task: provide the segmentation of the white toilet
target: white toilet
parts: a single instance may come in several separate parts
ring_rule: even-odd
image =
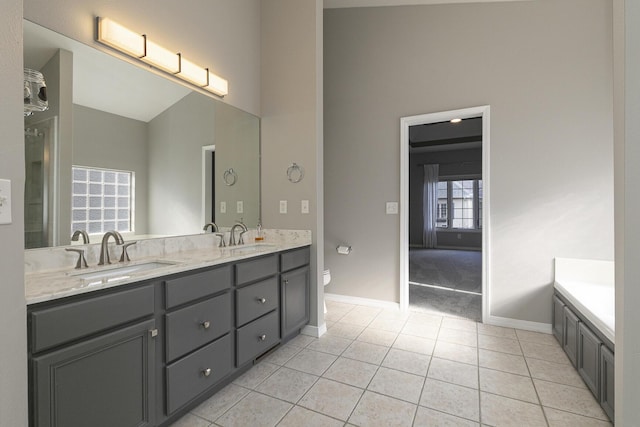
[[[331,279],[331,274],[329,269],[327,269],[323,271],[323,282],[325,287],[330,283]],[[326,301],[325,299],[324,306],[324,311],[325,315],[327,312]]]

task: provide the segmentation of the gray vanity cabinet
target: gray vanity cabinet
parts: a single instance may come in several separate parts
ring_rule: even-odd
[[[579,373],[596,398],[599,399],[600,395],[600,388],[599,381],[601,360],[600,359],[600,350],[602,343],[597,337],[584,323],[580,322],[578,334],[578,361],[577,368]]]
[[[615,399],[614,366],[615,364],[614,353],[610,351],[605,345],[601,346],[600,381],[600,403],[602,408],[612,421],[614,421],[614,403]]]
[[[310,268],[307,266],[281,274],[281,301],[282,323],[282,336],[284,340],[293,335],[297,335],[300,329],[309,322],[309,296]]]
[[[563,310],[563,346],[564,350],[574,367],[577,367],[578,357],[578,329],[579,319],[566,305]]]
[[[553,297],[552,326],[552,332],[553,334],[560,344],[563,344],[563,331],[564,309],[565,305],[555,294]]]

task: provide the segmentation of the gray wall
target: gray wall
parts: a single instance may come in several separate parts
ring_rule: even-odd
[[[0,179],[10,179],[12,183],[12,225],[0,225],[0,268],[2,275],[0,285],[0,362],[0,426],[22,427],[27,425],[27,384],[26,315],[24,291],[24,223],[23,219],[24,163],[23,114],[22,89],[23,85],[22,54],[22,0],[7,0],[2,2],[2,12],[0,16],[0,85],[1,98],[0,109]]]
[[[73,106],[73,165],[131,171],[135,172],[135,234],[147,234],[147,190],[148,186],[147,159],[147,124],[137,120],[131,119],[78,105]]]
[[[471,177],[475,179],[482,177],[482,148],[470,149],[431,152],[423,153],[410,153],[409,162],[409,245],[422,247],[423,225],[423,202],[424,170],[422,164],[439,163],[439,178],[452,177]],[[474,230],[438,230],[437,235],[438,248],[465,248],[480,249],[482,243],[481,232]]]
[[[612,58],[612,5],[608,0],[565,0],[325,10],[325,181],[326,265],[332,269],[333,282],[328,292],[399,302],[399,215],[385,215],[385,201],[399,201],[399,123],[400,117],[489,104],[491,108],[490,162],[491,200],[489,269],[490,277],[490,315],[550,324],[554,257],[613,259]],[[353,245],[352,255],[339,257],[333,248],[342,242]]]

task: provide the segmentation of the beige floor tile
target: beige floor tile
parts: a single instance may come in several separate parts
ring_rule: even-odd
[[[546,407],[542,407],[545,413],[550,427],[611,427],[612,425],[610,422],[582,416]]]
[[[480,425],[475,422],[457,417],[424,407],[418,407],[413,426],[416,427],[477,427]]]
[[[431,358],[430,356],[412,352],[392,348],[390,350],[382,363],[382,366],[422,376],[426,376]]]
[[[447,342],[475,347],[478,345],[477,333],[469,331],[456,329],[449,329],[441,326],[438,336],[438,340]]]
[[[356,307],[356,305],[327,299],[326,302],[328,312],[329,311],[333,310],[334,311],[339,311],[348,312]]]
[[[410,351],[422,354],[431,355],[435,346],[435,341],[430,339],[408,335],[400,334],[397,338],[392,347],[402,350]]]
[[[372,321],[368,326],[368,327],[381,330],[398,333],[402,330],[406,322],[407,321],[399,319],[391,318],[382,318],[378,317]]]
[[[318,351],[331,354],[338,356],[351,344],[352,340],[344,338],[328,335],[325,334],[321,337],[308,345],[306,348],[310,350]]]
[[[386,331],[369,327],[364,330],[357,338],[357,340],[374,344],[381,345],[386,347],[390,347],[398,336],[398,334],[394,332]]]
[[[372,315],[376,317],[381,314],[384,310],[380,308],[358,305],[352,310],[352,312],[364,315]]]
[[[473,332],[477,332],[477,323],[472,321],[461,319],[448,317],[444,317],[442,321],[442,327],[450,329],[463,330]]]
[[[231,384],[229,384],[210,398],[201,404],[192,411],[195,415],[213,422],[218,418],[226,411],[238,402],[250,392],[248,389]]]
[[[301,351],[301,347],[299,347],[292,345],[286,344],[282,346],[261,361],[282,366],[289,360],[299,352]]]
[[[406,321],[410,316],[410,312],[388,309],[383,309],[378,315],[375,319],[389,319],[402,320]]]
[[[311,388],[318,378],[317,376],[284,367],[277,371],[259,385],[255,390],[262,393],[288,402],[295,403]]]
[[[341,322],[353,324],[361,326],[368,326],[377,316],[382,310],[369,307],[357,306],[352,310],[341,318]]]
[[[316,383],[298,403],[301,406],[341,420],[346,421],[358,402],[363,392],[361,389],[326,379],[320,378]]]
[[[262,362],[255,365],[249,370],[241,376],[236,379],[233,383],[239,386],[251,389],[253,389],[259,385],[263,381],[280,367],[277,365],[266,362]]]
[[[268,426],[275,426],[285,415],[292,407],[293,405],[271,397],[256,392],[252,392],[229,410],[215,422],[216,424],[225,427]]]
[[[520,344],[525,357],[528,358],[533,358],[545,360],[556,363],[570,364],[570,362],[563,350],[558,346],[553,346],[523,341],[521,341]]]
[[[594,397],[588,389],[580,388],[534,379],[534,383],[542,404],[543,405],[554,409],[558,409],[606,421],[608,418]]]
[[[361,388],[366,388],[377,371],[379,366],[355,360],[341,357],[339,357],[323,375],[323,377]]]
[[[169,427],[207,427],[214,425],[210,422],[191,414],[187,414],[181,418]]]
[[[516,329],[516,335],[520,341],[534,342],[534,343],[558,346],[559,348],[559,344],[555,337],[551,334]]]
[[[479,366],[482,367],[511,373],[521,375],[528,376],[529,372],[524,357],[520,355],[515,355],[482,349],[479,349]]]
[[[294,406],[278,425],[278,427],[342,427],[344,423],[335,419],[326,416],[299,406]]]
[[[518,427],[546,427],[547,425],[541,406],[487,393],[481,392],[481,423],[484,425],[505,427],[509,426]]]
[[[401,331],[403,334],[416,336],[420,337],[427,338],[434,340],[437,338],[440,326],[436,324],[407,322]]]
[[[443,320],[443,316],[429,313],[419,312],[411,312],[408,319],[409,322],[422,323],[432,323],[436,324],[441,325]]]
[[[317,339],[318,338],[316,338],[301,334],[300,334],[286,343],[288,344],[286,345],[290,345],[303,348],[307,346],[309,344]]]
[[[566,365],[533,358],[527,358],[526,361],[530,371],[532,379],[534,378],[581,388],[586,388],[586,385],[576,370],[571,366]]]
[[[478,364],[478,349],[475,347],[471,347],[458,344],[455,344],[443,341],[437,341],[434,351],[433,356],[439,358],[453,360],[459,362],[476,365]]]
[[[381,346],[373,344],[358,341],[354,341],[344,352],[341,356],[361,361],[378,365],[381,363],[388,351],[388,347]]]
[[[511,354],[518,355],[522,355],[522,352],[520,344],[516,339],[505,338],[478,334],[478,344],[479,348],[494,351]]]
[[[416,404],[419,402],[420,395],[424,382],[424,377],[383,367],[380,367],[367,388],[368,390]]]
[[[342,338],[351,339],[355,339],[365,328],[361,326],[340,322],[335,322],[327,331],[326,335],[337,336]]]
[[[417,406],[412,404],[389,397],[366,391],[350,417],[349,421],[355,425],[377,427],[400,426],[411,426]]]
[[[438,358],[433,357],[431,362],[427,376],[429,378],[477,389],[478,387],[478,368],[475,366]]]
[[[322,375],[337,358],[338,357],[327,353],[318,352],[311,350],[303,349],[286,363],[284,366],[318,376]]]
[[[532,403],[539,404],[538,398],[531,379],[532,378],[484,368],[480,368],[480,389],[483,391]]]
[[[478,330],[479,335],[480,334],[498,337],[504,338],[517,339],[517,337],[514,328],[509,328],[491,325],[484,324],[479,322],[477,326]]]
[[[420,400],[420,405],[460,417],[475,421],[479,421],[479,395],[478,390],[436,380],[430,379],[426,379]]]
[[[325,315],[325,321],[338,322],[344,317],[347,313],[339,311],[328,311]]]

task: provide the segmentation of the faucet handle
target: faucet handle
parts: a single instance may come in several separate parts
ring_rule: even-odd
[[[76,264],[75,269],[88,268],[84,253],[85,253],[84,249],[74,248],[66,248],[65,250],[69,252],[74,252],[79,254],[78,259]]]
[[[218,247],[226,247],[225,241],[224,238],[224,233],[218,232],[216,232],[215,235],[216,236],[220,238],[220,241]]]
[[[130,258],[128,254],[127,249],[128,247],[136,244],[138,242],[136,241],[131,241],[133,242],[129,242],[122,244],[123,248],[121,256],[119,262],[131,261],[130,260]]]
[[[242,231],[239,236],[238,245],[240,245],[244,244],[244,242],[243,238],[244,234],[248,232],[248,230],[244,230],[246,231]]]

